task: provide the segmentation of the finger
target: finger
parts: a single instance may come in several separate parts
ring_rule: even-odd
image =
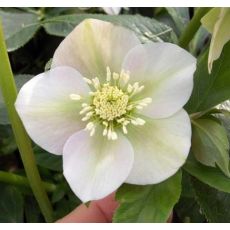
[[[92,201],[89,206],[90,207],[87,207],[83,204],[78,207],[66,216],[56,222],[61,223],[101,223],[112,222],[112,217],[114,212],[118,205],[118,204],[115,200],[115,195],[114,193],[101,200],[96,201]]]

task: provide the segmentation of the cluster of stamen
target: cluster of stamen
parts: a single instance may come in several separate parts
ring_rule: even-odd
[[[116,140],[118,137],[116,130],[120,127],[125,135],[129,132],[127,128],[129,124],[137,125],[144,125],[146,121],[137,116],[137,111],[142,109],[149,104],[152,100],[151,98],[147,98],[135,100],[134,96],[140,93],[145,87],[137,82],[133,84],[128,84],[129,78],[129,73],[122,70],[120,74],[116,73],[111,73],[110,69],[111,68],[107,67],[106,83],[102,84],[97,77],[92,79],[84,78],[85,82],[94,90],[89,93],[90,99],[90,103],[82,102],[82,109],[79,114],[83,116],[82,121],[88,122],[85,129],[90,131],[90,136],[94,135],[97,125],[100,124],[104,127],[102,135],[107,137],[110,140]],[[82,96],[75,94],[71,94],[70,97],[73,100],[83,100]]]

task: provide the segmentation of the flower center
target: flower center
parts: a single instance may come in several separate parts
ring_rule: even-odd
[[[93,99],[93,103],[92,103],[95,107],[95,112],[101,119],[109,121],[112,121],[117,118],[120,117],[127,112],[127,108],[129,97],[129,96],[116,86],[111,86],[107,84],[104,84],[101,89],[96,91]]]
[[[128,84],[129,78],[129,73],[122,70],[120,74],[116,73],[111,74],[109,67],[107,67],[106,83],[101,84],[98,78],[95,78],[91,80],[87,78],[83,78],[93,90],[90,94],[90,103],[82,103],[82,109],[79,113],[83,116],[82,121],[87,121],[86,130],[90,130],[90,136],[94,135],[96,127],[100,124],[100,125],[104,126],[103,136],[107,136],[108,140],[116,140],[118,136],[117,135],[117,130],[121,129],[125,135],[128,133],[127,127],[131,124],[134,125],[144,125],[145,121],[139,117],[139,110],[151,103],[152,99],[148,98],[139,99],[137,100],[133,99],[136,94],[140,94],[144,88],[144,85],[140,86],[138,82],[136,82],[132,85]],[[71,94],[70,97],[73,100],[83,100],[82,96],[75,94]]]

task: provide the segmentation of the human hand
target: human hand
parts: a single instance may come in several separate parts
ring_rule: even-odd
[[[115,193],[112,193],[112,194],[100,200],[90,202],[90,203],[89,207],[83,204],[79,206],[70,213],[61,219],[56,222],[58,223],[107,223],[112,222],[112,218],[115,210],[118,206],[118,202],[115,201]]]
[[[57,223],[108,223],[112,222],[112,218],[115,211],[118,206],[119,205],[117,201],[115,201],[115,193],[113,193],[103,199],[95,201],[90,202],[90,203],[89,207],[83,204],[79,206],[70,213],[61,219],[58,220]],[[172,222],[172,214],[171,214],[167,222],[170,223]]]

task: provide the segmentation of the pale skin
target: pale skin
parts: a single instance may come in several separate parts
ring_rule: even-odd
[[[89,207],[83,204],[79,206],[70,213],[61,219],[60,219],[56,222],[60,223],[107,223],[112,222],[112,218],[115,210],[118,206],[118,202],[116,201],[115,200],[115,194],[113,193],[105,198],[97,201],[92,201],[89,206]]]
[[[83,204],[79,206],[70,213],[64,217],[58,220],[57,223],[111,223],[113,215],[116,209],[119,205],[117,201],[115,201],[115,193],[113,193],[103,199],[96,201],[92,201],[89,206],[89,207]],[[167,222],[172,222],[172,214],[171,214]]]

